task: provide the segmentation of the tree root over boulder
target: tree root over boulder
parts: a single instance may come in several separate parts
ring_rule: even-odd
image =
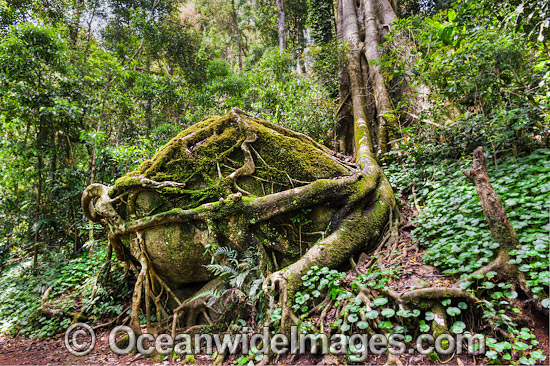
[[[112,188],[97,183],[88,187],[82,195],[82,206],[87,218],[108,228],[110,242],[117,257],[127,263],[137,275],[133,296],[130,326],[140,333],[139,312],[144,312],[149,330],[153,304],[160,325],[174,330],[181,316],[187,320],[185,326],[192,326],[197,314],[208,320],[212,314],[206,305],[208,297],[184,295],[186,286],[193,287],[214,277],[203,267],[210,262],[209,252],[224,245],[240,252],[252,250],[257,253],[262,274],[266,277],[264,288],[270,290],[283,310],[282,328],[290,324],[292,313],[289,308],[301,276],[313,266],[337,267],[348,262],[350,256],[358,252],[375,248],[383,235],[394,208],[393,190],[370,153],[358,156],[357,164],[335,153],[306,136],[255,118],[235,108],[227,116],[210,118],[184,131],[173,139],[150,160],[144,162],[139,169],[118,180]],[[307,232],[312,235],[302,256],[301,226],[299,240],[294,239],[292,218],[313,211]]]

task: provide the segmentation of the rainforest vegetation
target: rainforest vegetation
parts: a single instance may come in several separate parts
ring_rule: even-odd
[[[369,355],[367,362],[382,364],[547,364],[549,359],[550,251],[550,4],[544,1],[498,0],[52,0],[0,0],[0,364],[27,361],[38,364],[103,362],[97,352],[83,358],[24,358],[27,339],[53,349],[73,323],[86,322],[102,335],[117,325],[128,325],[137,333],[239,333],[264,329],[286,334],[293,325],[307,334],[398,334],[414,349],[419,334],[475,336],[486,340],[484,351],[472,346],[468,355],[438,353]],[[279,356],[255,348],[241,355],[219,354],[199,356],[155,353],[139,361],[144,363],[257,364],[365,364],[356,354]]]

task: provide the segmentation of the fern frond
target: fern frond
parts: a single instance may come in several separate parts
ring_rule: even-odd
[[[228,247],[218,247],[214,252],[212,256],[212,262],[210,263],[214,263],[215,258],[221,255],[221,256],[225,256],[229,262],[236,266],[238,263],[237,256],[238,258],[238,252]]]
[[[234,268],[226,265],[215,264],[211,264],[209,265],[205,265],[206,268],[216,276],[221,276],[232,275],[233,277],[238,276],[239,272]]]
[[[221,294],[221,290],[219,289],[211,289],[199,293],[194,296],[190,299],[188,300],[189,302],[194,300],[198,298],[205,297],[209,297],[217,299],[219,298]]]

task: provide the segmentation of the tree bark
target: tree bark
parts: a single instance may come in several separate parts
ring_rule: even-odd
[[[337,21],[337,37],[347,43],[347,55],[348,61],[347,78],[341,78],[348,84],[341,87],[341,91],[349,90],[351,103],[351,113],[353,117],[356,142],[363,138],[365,143],[362,147],[370,150],[374,155],[374,147],[373,138],[377,139],[377,148],[376,155],[380,156],[388,151],[388,142],[394,139],[397,128],[397,119],[389,91],[385,83],[379,52],[381,35],[378,26],[384,22],[392,22],[397,18],[388,0],[362,0],[358,3],[352,0],[340,0],[338,4]],[[359,151],[360,145],[355,143],[355,153],[358,159],[365,156],[365,151]],[[374,100],[374,108],[369,108],[370,100]],[[336,129],[336,135],[341,135]],[[345,99],[343,93],[340,98]],[[342,120],[346,120],[345,115]]]
[[[375,12],[374,0],[364,0],[365,43],[364,46],[364,53],[369,65],[369,76],[372,84],[377,110],[378,127],[377,140],[377,155],[380,155],[388,151],[388,142],[395,137],[396,122],[397,118],[393,110],[391,98],[385,83],[383,75],[379,51],[380,43],[380,36],[378,31],[377,20],[379,21]],[[392,9],[384,8],[384,16],[391,19],[394,14]],[[390,15],[385,13],[390,11]]]
[[[43,191],[43,172],[44,164],[43,160],[42,141],[45,137],[45,132],[43,117],[39,117],[39,128],[36,139],[37,143],[37,176],[37,181],[38,179],[36,190],[37,197],[36,199],[35,222],[34,244],[33,251],[33,267],[36,268],[38,264],[38,243],[40,227],[39,227],[38,223],[41,218],[42,201]]]
[[[366,114],[366,105],[364,96],[362,92],[363,88],[360,60],[360,56],[361,44],[357,19],[356,7],[354,0],[342,0],[342,16],[343,38],[350,44],[347,52],[349,83],[354,121],[355,152],[357,161],[367,160],[372,161],[373,144],[367,115]]]
[[[276,0],[276,4],[278,9],[278,29],[279,47],[282,53],[287,47],[287,33],[285,19],[285,15],[284,4],[283,0]]]
[[[487,171],[486,162],[482,147],[480,146],[474,151],[473,158],[473,169],[461,170],[475,185],[483,212],[494,240],[496,242],[500,244],[495,260],[472,274],[469,278],[479,275],[484,275],[490,271],[497,271],[501,277],[508,278],[518,284],[527,295],[530,291],[525,283],[525,279],[515,264],[509,264],[510,257],[509,252],[520,244],[514,229],[507,216],[503,205],[491,184]],[[457,285],[468,278],[458,281]]]
[[[398,147],[399,123],[415,117],[430,105],[425,99],[430,90],[423,85],[414,86],[412,66],[409,66],[405,76],[396,80],[394,84],[387,85],[381,63],[381,46],[397,17],[391,0],[361,0],[357,1],[339,0],[337,11],[337,38],[348,43],[348,59],[349,65],[346,73],[341,78],[341,100],[346,101],[348,91],[351,95],[350,101],[358,98],[353,96],[359,91],[364,104],[371,137],[376,148],[376,156],[380,157],[389,150]],[[345,133],[347,121],[363,117],[355,115],[357,109],[352,108],[354,102],[350,102],[348,108],[344,106],[339,107],[339,124],[334,128],[335,144],[341,152],[346,153]],[[408,63],[415,47],[408,35],[398,34],[392,37],[392,43],[384,46],[397,48],[401,59]],[[363,85],[358,89],[354,74],[359,74]],[[355,62],[357,49],[361,53],[360,62]],[[404,113],[397,114],[397,103]]]
[[[509,251],[517,247],[519,241],[514,229],[507,216],[503,205],[500,199],[496,193],[490,181],[487,171],[486,162],[483,150],[483,147],[479,147],[474,151],[473,160],[473,165],[472,169],[462,171],[475,185],[485,217],[494,240],[501,245],[501,250],[505,250]]]

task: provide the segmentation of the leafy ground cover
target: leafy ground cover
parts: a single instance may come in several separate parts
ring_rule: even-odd
[[[474,187],[461,172],[461,168],[468,167],[469,162],[465,160],[457,163],[426,166],[415,172],[405,165],[404,178],[390,173],[390,178],[397,187],[403,187],[404,179],[408,179],[418,187],[417,200],[422,201],[424,207],[414,223],[418,226],[413,232],[414,239],[427,248],[425,262],[443,269],[446,274],[457,275],[471,273],[490,261],[499,245],[493,241],[486,222]],[[540,149],[527,156],[494,161],[488,169],[494,187],[503,202],[521,244],[519,249],[511,253],[515,263],[520,265],[520,270],[529,276],[529,284],[535,293],[542,298],[547,298],[542,289],[550,284],[548,248],[550,197],[550,149]],[[548,298],[544,303],[550,305]]]
[[[109,280],[97,275],[104,273],[104,267],[106,251],[97,251],[92,259],[87,252],[76,258],[64,259],[59,256],[54,258],[53,263],[43,262],[34,270],[31,260],[11,264],[5,268],[0,279],[0,333],[30,337],[51,337],[64,331],[72,324],[73,318],[67,313],[78,313],[84,310],[91,321],[114,316],[123,312],[123,305],[129,290],[124,281],[124,271],[119,263],[113,263],[114,270]],[[44,294],[50,286],[51,290],[45,304],[48,308],[63,310],[64,314],[52,317],[43,315],[41,307],[41,301]],[[116,291],[121,291],[117,297]]]

